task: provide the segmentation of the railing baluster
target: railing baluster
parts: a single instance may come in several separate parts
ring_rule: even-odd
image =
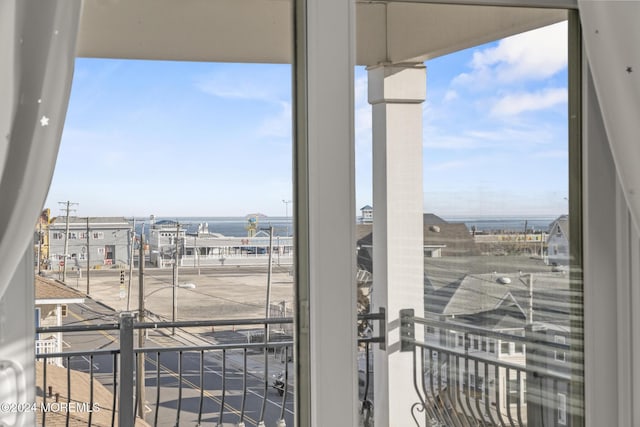
[[[446,353],[448,370],[447,372],[447,391],[445,394],[451,408],[449,416],[455,419],[454,425],[458,426],[464,426],[468,425],[468,421],[459,412],[457,406],[456,394],[458,390],[456,378],[457,374],[456,363],[456,356],[451,353]]]
[[[43,406],[46,406],[47,388],[47,382],[46,378],[47,376],[47,372],[46,367],[47,369],[48,359],[44,357],[43,362]],[[46,413],[47,411],[42,410],[42,427],[46,427]]]
[[[463,416],[465,420],[467,425],[470,425],[468,415],[465,410],[461,394],[464,393],[464,384],[460,388],[460,378],[461,374],[460,365],[460,355],[456,355],[454,360],[455,368],[455,397],[459,407],[461,415]]]
[[[511,427],[515,427],[515,425],[512,417],[511,404],[511,389],[510,372],[510,368],[506,367],[506,398],[507,416]]]
[[[178,370],[179,370],[178,374],[179,378],[178,393],[177,407],[176,416],[176,426],[180,426],[180,418],[182,395],[182,378],[183,372],[182,374],[183,366],[183,352],[179,350],[178,365]]]
[[[426,389],[424,381],[424,349],[420,346],[420,366],[418,367],[418,354],[417,348],[414,348],[412,352],[413,356],[413,372],[414,388],[422,406],[424,408],[425,416],[425,424],[429,425],[430,408],[426,401],[427,397]],[[424,390],[424,399],[417,380],[419,371],[421,379],[422,390]],[[412,415],[417,425],[420,426],[420,424],[416,418],[412,408]]]
[[[486,426],[483,414],[481,409],[480,400],[481,400],[478,395],[478,382],[480,377],[478,373],[479,373],[479,362],[476,358],[474,361],[474,373],[475,377],[474,386],[474,394],[475,398],[476,408],[478,412],[478,418],[479,422],[482,426]],[[479,393],[482,394],[482,388]]]
[[[69,355],[67,358],[67,404],[69,405],[71,401],[71,374],[70,376],[71,371],[70,362],[71,358]],[[70,419],[70,412],[72,411],[67,410],[66,413],[66,421],[65,423],[66,427],[69,427]]]
[[[224,407],[225,403],[226,387],[226,351],[224,348],[222,351],[222,395],[220,405],[220,413],[219,415],[218,426],[222,426],[223,424]]]
[[[154,426],[157,426],[158,422],[158,418],[160,398],[160,382],[161,378],[160,373],[160,353],[158,350],[156,358],[156,400],[154,419]]]
[[[93,367],[94,355],[92,354],[91,353],[89,361],[90,381],[90,408],[88,416],[88,427],[91,427],[92,422],[92,418],[94,399],[94,387],[93,383],[94,379],[94,372]]]
[[[363,418],[363,422],[365,427],[369,427],[369,420],[371,415],[372,403],[368,401],[369,382],[370,370],[370,347],[371,343],[367,342],[365,344],[365,383],[362,403],[360,413]]]
[[[447,374],[446,383],[446,390],[441,390],[442,378],[442,365],[439,366],[440,376],[440,380],[438,383],[440,386],[441,401],[443,405],[443,409],[452,426],[458,426],[462,425],[455,408],[455,402],[451,398],[451,353],[445,353],[443,354],[446,359],[445,365]]]
[[[517,418],[519,426],[523,426],[524,424],[522,420],[522,415],[521,411],[522,403],[522,390],[521,371],[518,370],[517,373],[518,395],[517,416]]]
[[[502,414],[502,405],[500,397],[500,367],[497,365],[495,365],[494,380],[495,391],[496,403],[496,410],[501,427],[505,425],[505,423]]]
[[[244,426],[244,420],[245,406],[247,391],[247,348],[244,348],[243,351],[243,388],[242,386],[243,391],[241,405],[239,421],[238,426]]]
[[[365,387],[363,397],[363,401],[367,401],[368,399],[369,383],[370,361],[369,362],[370,354],[370,343],[366,343],[365,348]]]
[[[485,409],[488,416],[492,425],[496,425],[496,422],[492,413],[490,403],[490,389],[489,385],[490,381],[489,380],[490,376],[489,371],[489,363],[484,363],[484,373],[485,381],[484,385],[485,395]]]
[[[133,415],[134,423],[137,416],[138,400],[139,394],[137,391],[134,395]],[[138,359],[139,353],[134,353],[134,364],[136,370],[138,366]],[[134,378],[138,379],[137,371],[134,377]],[[136,389],[139,390],[139,384],[136,384]]]
[[[288,347],[284,346],[285,358],[285,366],[284,385],[284,389],[281,408],[279,424],[280,426],[280,421],[284,422],[284,418],[288,388]],[[368,344],[367,347],[368,349]]]
[[[268,369],[268,353],[267,338],[268,340],[267,334],[265,329],[264,344],[264,377],[263,398],[260,413],[259,420],[259,424],[264,422],[264,417],[266,406],[268,386],[268,379],[269,381],[268,374],[269,370]]]
[[[204,350],[201,350],[200,353],[200,393],[199,408],[197,426],[200,426],[202,421],[203,400],[204,394],[204,379],[205,381],[204,372]]]
[[[472,406],[470,402],[470,395],[471,391],[470,385],[469,362],[469,358],[465,356],[464,361],[464,377],[463,388],[465,388],[465,398],[466,408],[473,422],[473,425],[477,425],[477,423],[474,412],[472,409]]]
[[[111,425],[115,427],[115,416],[117,408],[117,389],[118,381],[117,383],[118,367],[118,353],[113,353],[113,393],[112,412],[112,416]]]
[[[119,330],[120,348],[120,388],[119,411],[119,426],[134,425],[133,412],[134,414],[133,401],[134,387],[133,383],[134,375],[134,361],[133,338],[133,314],[128,312],[122,312],[120,315],[120,326]]]
[[[429,385],[430,395],[433,402],[432,404],[433,411],[435,415],[437,420],[440,421],[440,416],[439,411],[437,407],[436,394],[434,393],[433,378],[433,353],[430,348],[428,351],[428,363],[429,381]]]

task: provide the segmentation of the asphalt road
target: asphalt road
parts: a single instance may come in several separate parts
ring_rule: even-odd
[[[197,425],[199,416],[202,423],[219,425],[221,404],[224,397],[224,410],[221,417],[224,424],[235,425],[242,415],[246,426],[256,425],[263,418],[267,426],[275,426],[282,412],[287,426],[293,426],[293,395],[291,386],[288,391],[283,412],[282,407],[283,399],[271,385],[272,375],[283,370],[286,366],[272,354],[267,355],[268,377],[265,401],[264,357],[262,353],[248,353],[248,374],[243,376],[243,350],[226,351],[223,371],[223,358],[221,352],[204,352],[202,370],[205,376],[200,376],[202,354],[198,351],[183,353],[181,358],[178,352],[162,352],[159,358],[155,351],[145,357],[146,420],[150,425],[165,426]],[[90,331],[92,332],[65,333],[63,338],[65,351],[118,348],[118,331]],[[85,304],[71,305],[63,324],[92,324],[117,322],[117,313],[88,298]],[[94,377],[106,386],[109,390],[113,390],[114,374],[114,358],[109,355],[97,355],[92,358],[86,355],[72,358],[69,363],[71,368],[88,373],[92,364]],[[151,331],[146,342],[149,347],[163,347],[184,346],[189,336],[180,331],[180,341],[159,331]],[[103,407],[111,406],[111,402],[97,402]],[[292,364],[288,363],[290,378],[292,384]],[[215,340],[216,333],[208,335]],[[225,391],[223,395],[223,377]]]

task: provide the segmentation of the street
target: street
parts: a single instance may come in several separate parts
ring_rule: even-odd
[[[200,412],[202,423],[219,423],[221,403],[224,397],[224,409],[221,422],[236,423],[240,420],[244,401],[244,422],[248,425],[257,425],[264,405],[264,419],[267,426],[274,426],[281,415],[283,399],[271,385],[271,376],[284,370],[285,364],[272,353],[267,355],[267,370],[268,382],[265,401],[264,363],[265,359],[263,352],[247,351],[247,376],[243,376],[243,350],[229,350],[224,352],[224,373],[222,351],[191,351],[182,353],[171,351],[155,352],[147,353],[145,359],[146,421],[153,426],[197,425]],[[224,342],[244,339],[239,332],[226,331],[196,335],[180,330],[172,337],[169,330],[151,330],[146,340],[146,347],[159,347],[166,348],[190,345],[204,345],[203,337],[211,343],[219,342],[216,336]],[[64,351],[72,351],[118,348],[118,331],[91,331],[91,332],[64,333]],[[88,298],[84,304],[71,305],[64,321],[65,325],[116,323],[118,313]],[[93,376],[109,389],[113,391],[114,371],[114,358],[109,355],[84,356],[72,357],[69,363],[72,369],[88,373],[93,364]],[[289,387],[286,397],[284,416],[287,425],[293,425],[293,364],[289,361]],[[113,402],[96,402],[102,407],[110,407]],[[246,394],[243,384],[246,380]],[[225,392],[223,396],[223,376]],[[199,375],[202,368],[203,378]]]

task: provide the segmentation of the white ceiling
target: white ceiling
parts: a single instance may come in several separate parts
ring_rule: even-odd
[[[78,56],[91,57],[227,62],[291,63],[292,39],[292,9],[290,0],[84,0],[78,44]],[[356,28],[357,64],[372,65],[382,62],[397,62],[420,61],[556,22],[566,19],[566,12],[558,10],[412,3],[358,2],[356,8]]]

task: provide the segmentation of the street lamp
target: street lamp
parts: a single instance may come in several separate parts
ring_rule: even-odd
[[[174,286],[174,285],[166,285],[168,286],[163,286],[159,288],[155,289],[151,292],[145,295],[145,301],[146,301],[148,297],[162,290],[167,289],[175,287]],[[176,289],[177,288],[188,289],[194,289],[198,286],[197,285],[193,283],[186,283],[182,284],[175,285]]]
[[[171,288],[173,290],[172,307],[172,322],[176,322],[177,318],[177,309],[178,305],[177,294],[177,288],[188,289],[195,289],[197,284],[191,283],[183,283],[185,284],[168,285],[154,290],[148,294],[145,295],[145,301],[150,296],[162,290]],[[172,327],[172,335],[175,335],[175,327]],[[142,307],[141,310],[145,308]]]

